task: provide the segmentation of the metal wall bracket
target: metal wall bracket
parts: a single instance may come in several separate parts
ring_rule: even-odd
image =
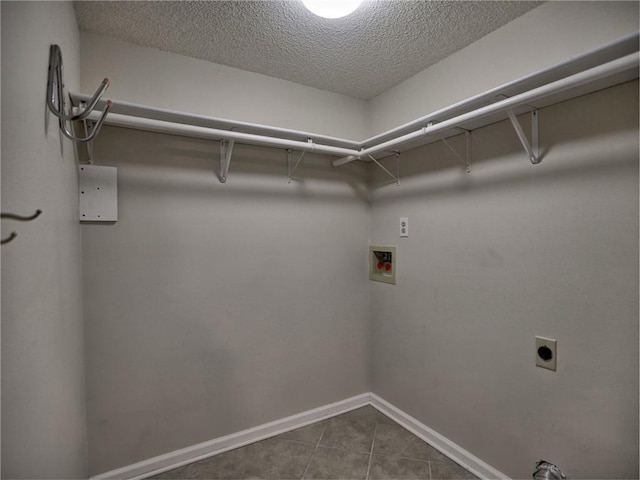
[[[86,163],[93,164],[93,140],[89,140],[91,141],[86,142],[88,162]],[[88,137],[91,131],[95,126],[94,122],[89,123],[90,121],[85,118],[82,121],[84,129],[85,135]]]
[[[517,134],[532,164],[536,164],[540,163],[541,159],[539,155],[538,128],[538,110],[534,108],[531,112],[531,145],[515,114],[512,109],[507,109],[506,111]]]
[[[234,140],[221,140],[220,145],[220,183],[226,183],[229,170],[232,153],[234,144]]]
[[[76,113],[67,114],[67,110],[64,95],[63,66],[61,49],[57,44],[51,44],[49,51],[49,63],[47,83],[46,103],[48,110],[58,118],[58,123],[61,133],[72,141],[84,143],[92,140],[97,135],[112,104],[111,100],[107,100],[103,112],[94,127],[91,135],[83,138],[74,136],[73,126],[68,126],[66,122],[72,122],[82,120],[90,115],[94,110],[98,102],[110,84],[109,80],[105,78],[86,107]],[[45,116],[45,126],[48,122],[48,112]]]
[[[91,134],[95,127],[96,123],[93,119],[86,117],[71,123],[71,128],[74,134],[83,134],[87,138],[91,138],[91,140],[84,142],[73,142],[75,156],[79,164],[93,164],[94,157],[93,138]],[[86,102],[80,101],[78,105],[70,108],[73,115],[78,115],[87,108]],[[84,144],[84,148],[80,148],[80,143]],[[60,135],[62,135],[62,130],[60,130]],[[62,138],[61,141],[61,147],[62,145]]]
[[[94,122],[85,118],[80,121],[84,130],[85,136],[89,137],[94,127],[95,129],[95,122]],[[88,142],[85,142],[87,155],[86,159],[83,163],[93,164],[93,140],[89,140]],[[75,141],[74,144],[76,148],[76,156],[79,160],[78,145]]]
[[[307,150],[303,150],[297,160],[292,169],[293,154],[291,149],[287,149],[287,156],[288,178],[288,183],[290,183],[294,180],[293,175],[298,167],[304,156]]]
[[[399,163],[400,156],[399,152],[395,152],[396,164],[396,175],[393,174],[373,157],[374,156],[368,155],[368,156],[372,161],[392,178],[394,179],[397,186],[401,185],[399,181],[400,173],[400,161]]]
[[[441,139],[443,142],[460,161],[465,165],[467,174],[471,172],[471,131],[464,130],[466,145],[466,149],[465,158],[462,157],[452,146],[445,138]]]

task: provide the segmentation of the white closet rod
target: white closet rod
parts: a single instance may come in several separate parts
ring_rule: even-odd
[[[267,136],[211,128],[125,115],[110,113],[105,124],[168,134],[217,140],[233,140],[241,143],[321,153],[326,154],[343,156],[358,155],[358,150],[313,143],[310,139],[306,142]],[[98,118],[98,112],[89,116],[91,120]]]
[[[451,112],[470,111],[468,106],[480,102],[476,108],[492,103],[500,97],[505,98],[512,96],[525,90],[519,86],[533,81],[530,89],[543,85],[550,82],[607,62],[613,59],[638,51],[638,44],[640,40],[640,32],[635,32],[604,45],[583,53],[539,71],[524,76],[440,109],[362,141],[360,147],[372,146],[422,127],[434,119],[452,117]],[[547,78],[547,80],[537,81],[542,78]]]
[[[239,143],[252,144],[264,146],[314,152],[343,157],[333,162],[334,167],[384,151],[388,151],[421,137],[463,125],[471,121],[523,105],[566,90],[638,67],[640,55],[636,52],[578,73],[483,107],[471,111],[441,122],[369,147],[358,150],[315,143],[310,138],[307,142],[264,135],[253,134],[165,121],[129,115],[110,113],[105,121],[106,124],[162,133],[217,140],[233,140]],[[101,112],[93,112],[89,118],[96,121]]]
[[[355,160],[384,151],[392,150],[396,147],[414,140],[420,137],[437,133],[492,114],[530,103],[550,95],[613,75],[632,68],[637,68],[640,62],[638,53],[634,53],[612,61],[511,97],[427,127],[422,128],[414,132],[400,136],[385,142],[360,150],[357,155],[352,155],[333,161],[332,166],[340,166]]]

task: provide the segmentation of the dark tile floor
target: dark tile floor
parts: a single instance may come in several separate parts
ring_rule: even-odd
[[[472,474],[372,407],[368,406],[272,438],[230,451],[151,477],[155,479],[359,479],[365,480],[386,479],[477,479]]]

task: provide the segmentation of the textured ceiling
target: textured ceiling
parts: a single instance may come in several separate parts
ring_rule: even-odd
[[[370,99],[466,46],[537,6],[540,2],[518,1],[479,1],[369,0],[350,16],[339,19],[324,19],[308,12],[299,0],[273,0],[266,1],[83,1],[74,3],[80,29],[145,46],[217,63],[363,99]]]

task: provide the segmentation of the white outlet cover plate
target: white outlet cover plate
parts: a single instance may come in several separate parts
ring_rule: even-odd
[[[535,350],[536,366],[554,371],[558,370],[557,369],[557,340],[543,337],[536,336],[535,343]],[[551,350],[553,355],[551,359],[547,361],[541,358],[538,354],[538,349],[543,346],[546,346]]]
[[[399,223],[399,227],[400,237],[408,237],[409,235],[409,221],[408,217],[401,217]]]

